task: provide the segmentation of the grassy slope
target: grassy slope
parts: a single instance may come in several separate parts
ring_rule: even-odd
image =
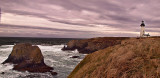
[[[127,77],[133,78],[137,77],[140,78],[145,77],[149,78],[154,77],[160,77],[160,39],[158,38],[147,38],[145,39],[132,39],[121,41],[123,42],[119,45],[118,45],[111,47],[106,48],[93,53],[86,56],[76,67],[68,77],[69,78],[108,78],[112,77],[117,78],[122,78]]]

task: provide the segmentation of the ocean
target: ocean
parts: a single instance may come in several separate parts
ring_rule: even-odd
[[[33,43],[31,44],[39,46],[44,57],[44,60],[47,65],[54,68],[54,70],[52,71],[59,73],[55,76],[53,76],[49,73],[48,72],[44,73],[32,73],[25,71],[27,72],[21,72],[13,70],[12,71],[13,65],[11,64],[4,64],[6,65],[0,64],[0,78],[66,78],[72,71],[79,62],[84,58],[86,54],[80,54],[77,50],[73,51],[63,51],[61,50],[66,43],[71,40],[77,40],[79,39],[63,38],[16,38],[2,37],[4,38],[0,38],[0,63],[1,63],[6,60],[9,55],[11,52],[14,45],[18,43]],[[70,58],[73,56],[79,56],[79,58]],[[4,74],[1,73],[4,72]]]

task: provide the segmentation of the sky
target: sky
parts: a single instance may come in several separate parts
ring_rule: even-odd
[[[62,38],[82,38],[105,37],[135,37],[139,36],[140,32],[140,25],[142,20],[144,20],[146,25],[145,29],[147,34],[148,33],[152,36],[160,36],[160,0],[0,0],[1,15],[0,28],[0,37],[39,37]]]

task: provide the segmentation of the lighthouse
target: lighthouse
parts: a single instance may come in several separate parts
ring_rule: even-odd
[[[145,34],[145,24],[143,20],[142,21],[142,22],[140,26],[141,26],[140,37],[146,37],[150,36],[148,32],[148,34]]]
[[[141,24],[140,27],[141,25],[140,37],[143,37],[145,33],[145,25],[143,20]]]

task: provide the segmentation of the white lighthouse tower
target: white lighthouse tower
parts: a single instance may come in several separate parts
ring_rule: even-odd
[[[144,37],[145,31],[145,25],[143,20],[141,24],[140,27],[141,25],[140,37]]]
[[[148,34],[145,34],[145,25],[143,19],[142,22],[140,26],[141,26],[140,37],[149,37],[150,36],[148,32]]]

